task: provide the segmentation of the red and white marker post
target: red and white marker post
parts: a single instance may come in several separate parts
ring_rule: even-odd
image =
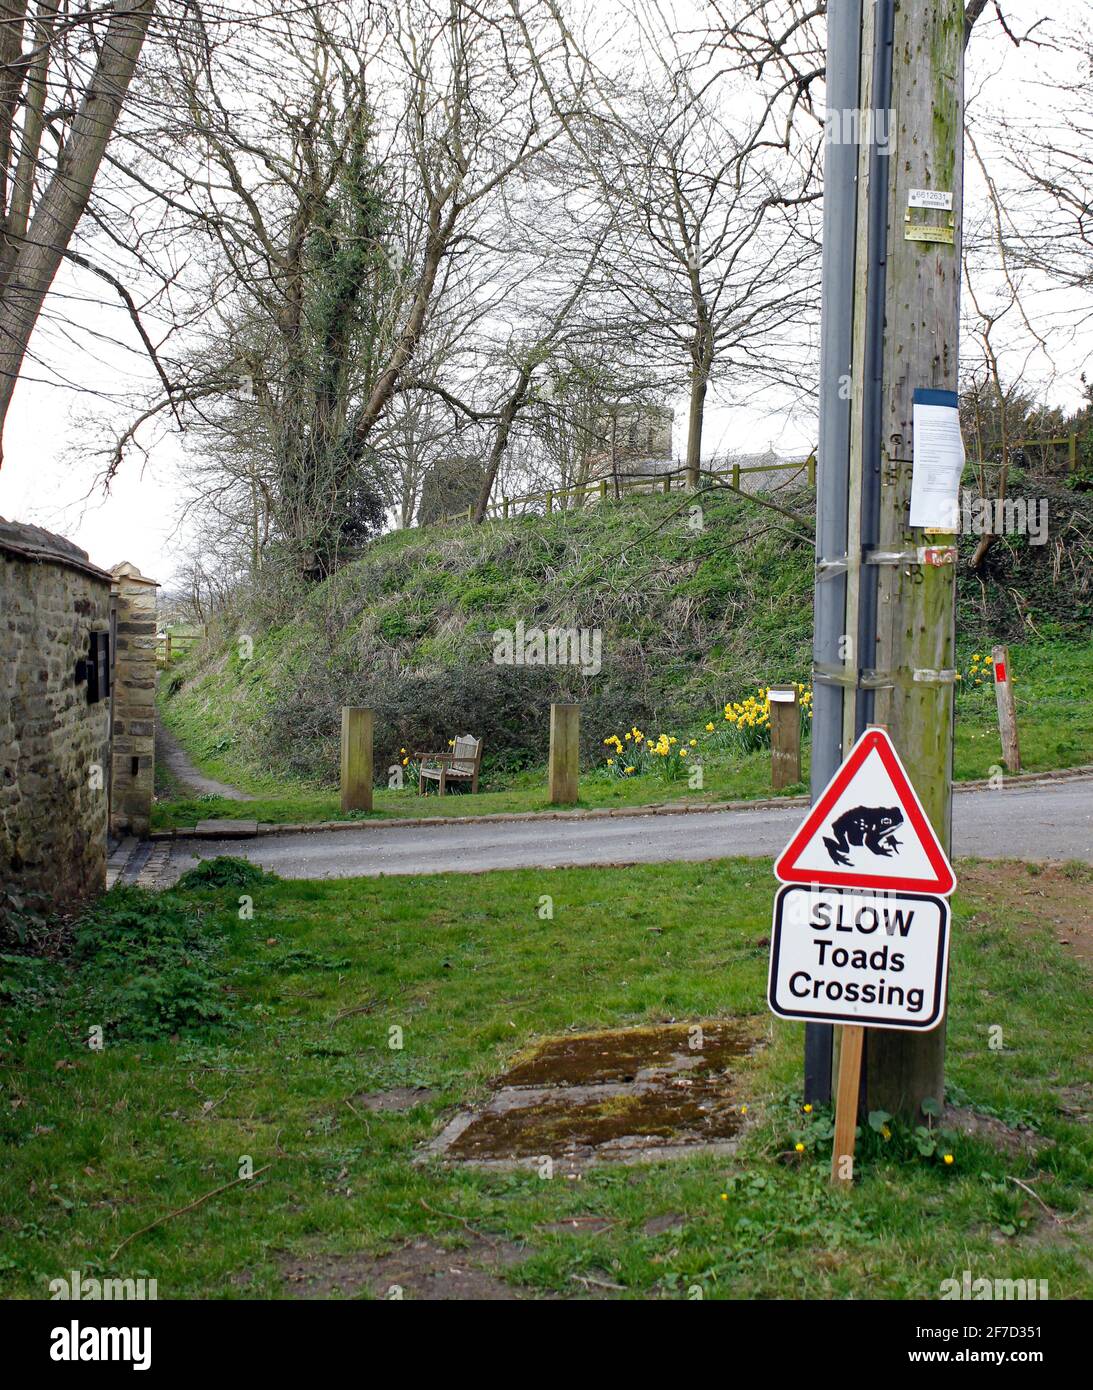
[[[992,648],[992,652],[997,710],[1003,758],[1007,771],[1013,773],[1020,772],[1020,756],[1014,697],[1012,689],[1007,646],[997,645]]]

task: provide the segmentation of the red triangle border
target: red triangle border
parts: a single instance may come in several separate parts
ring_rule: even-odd
[[[783,883],[878,890],[935,893],[946,897],[955,890],[956,880],[951,865],[924,811],[888,733],[884,729],[869,728],[858,740],[774,865],[775,876]],[[935,874],[934,878],[888,877],[851,869],[799,869],[795,863],[827,817],[830,810],[869,756],[876,751],[891,779],[902,809],[915,832]]]

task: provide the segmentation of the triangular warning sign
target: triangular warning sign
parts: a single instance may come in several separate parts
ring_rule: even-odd
[[[775,876],[782,882],[869,889],[951,894],[956,882],[952,867],[921,805],[887,731],[871,727],[858,740],[774,865]]]

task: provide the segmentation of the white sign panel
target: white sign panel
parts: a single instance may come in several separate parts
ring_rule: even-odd
[[[956,392],[916,389],[913,400],[913,450],[910,525],[938,531],[959,531],[959,491],[965,460]]]
[[[944,1016],[950,915],[947,902],[938,896],[901,893],[878,893],[790,884],[780,890],[775,901],[767,1000],[775,1015],[821,1023],[851,1024],[895,1030],[930,1031]]]
[[[944,190],[924,189],[910,189],[908,195],[908,207],[934,209],[952,212],[953,208],[953,192]]]

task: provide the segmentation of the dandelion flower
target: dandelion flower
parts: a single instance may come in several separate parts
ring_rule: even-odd
[[[804,1153],[805,1147],[802,1142],[795,1143],[795,1151],[798,1153]]]
[[[943,1162],[947,1165],[952,1165],[954,1161],[954,1157],[951,1153],[947,1153],[943,1155]]]

